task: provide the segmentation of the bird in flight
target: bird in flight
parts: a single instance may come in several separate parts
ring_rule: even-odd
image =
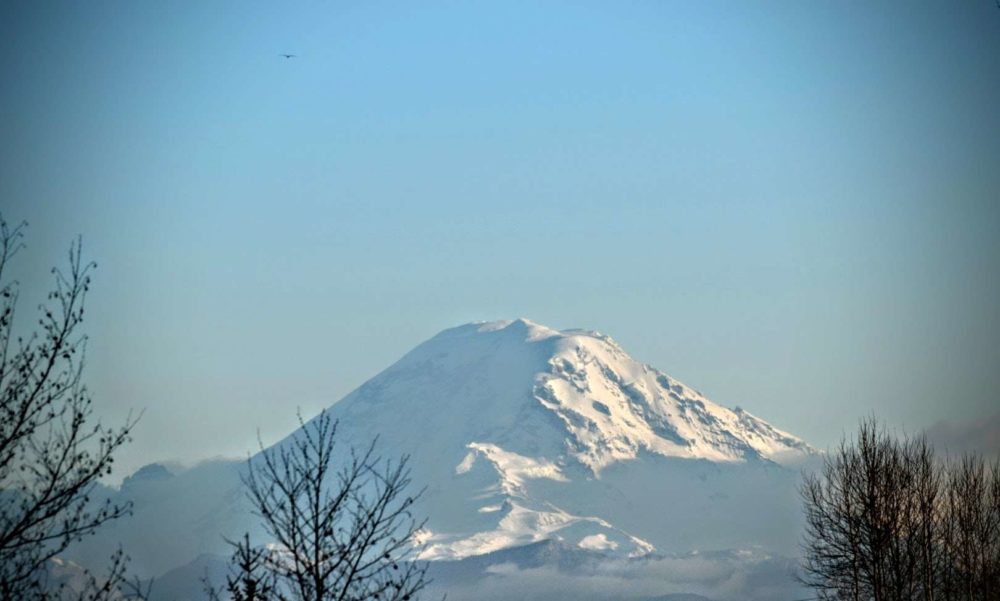
[[[293,54],[280,54],[279,56],[289,59],[297,57],[297,55]]]

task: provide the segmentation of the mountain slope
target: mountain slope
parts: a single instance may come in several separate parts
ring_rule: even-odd
[[[796,552],[799,518],[796,465],[816,455],[809,445],[740,409],[726,409],[653,367],[637,362],[606,335],[579,330],[558,331],[524,320],[467,324],[437,334],[328,409],[338,421],[338,449],[342,454],[379,436],[379,452],[388,459],[410,454],[413,482],[427,488],[417,512],[428,517],[427,529],[420,534],[426,560],[458,560],[544,541],[620,558],[705,549],[758,548],[791,556]],[[243,462],[216,462],[174,475],[154,467],[141,472],[116,494],[136,502],[134,519],[79,547],[78,558],[102,557],[118,542],[123,543],[140,571],[153,576],[187,563],[201,553],[227,553],[223,538],[258,531],[238,484]]]
[[[773,427],[742,409],[731,410],[718,405],[678,381],[629,357],[612,339],[599,333],[580,330],[558,331],[521,319],[465,325],[445,331],[418,347],[330,409],[337,416],[396,439],[412,439],[414,445],[422,445],[423,427],[435,429],[435,438],[450,443],[457,439],[494,445],[518,455],[557,457],[586,466],[594,475],[618,461],[634,459],[642,450],[667,457],[733,462],[762,458],[780,462],[796,461],[814,451],[801,440]]]
[[[581,330],[558,331],[522,319],[464,325],[440,333],[330,408],[346,441],[363,441],[379,434],[386,454],[412,453],[416,481],[428,484],[429,530],[425,533],[426,559],[455,559],[558,537],[584,548],[633,556],[648,553],[667,541],[648,535],[661,529],[641,524],[624,530],[607,483],[614,482],[613,496],[635,488],[655,490],[657,484],[633,482],[627,472],[645,473],[647,464],[660,466],[646,477],[684,487],[705,488],[685,481],[701,462],[721,467],[727,478],[803,460],[815,452],[807,444],[740,409],[728,410],[665,374],[632,359],[608,336]]]

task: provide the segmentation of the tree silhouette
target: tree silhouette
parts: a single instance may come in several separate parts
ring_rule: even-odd
[[[305,601],[410,601],[426,586],[426,563],[416,561],[415,536],[424,523],[416,520],[410,510],[423,491],[407,495],[411,481],[407,455],[396,461],[384,460],[375,453],[377,440],[361,451],[352,448],[345,462],[335,464],[336,422],[324,411],[282,444],[265,450],[249,460],[243,480],[251,503],[273,545],[263,550],[251,551],[248,537],[236,545],[235,556],[244,559],[260,557],[274,584],[273,597],[257,596],[261,601],[271,598]],[[253,560],[243,567],[230,582],[248,579],[260,582]]]
[[[225,594],[230,601],[277,601],[283,598],[277,592],[274,573],[267,568],[269,550],[265,547],[255,547],[250,544],[249,535],[245,534],[239,541],[228,541],[233,548],[233,552],[230,558],[230,570],[226,577],[226,582],[221,591],[212,586],[207,576],[203,580],[210,601],[219,601]]]
[[[804,582],[816,590],[819,599],[863,601],[941,600],[986,601],[1000,596],[1000,461],[988,469],[982,458],[970,454],[952,462],[939,461],[924,437],[895,439],[873,419],[863,421],[854,442],[843,441],[837,450],[828,456],[820,473],[806,475],[801,491],[806,515],[804,550]]]
[[[66,592],[53,590],[47,580],[47,563],[83,537],[95,532],[101,525],[128,514],[130,506],[91,502],[91,495],[101,476],[111,473],[115,453],[127,442],[135,421],[130,419],[117,430],[92,423],[91,399],[82,381],[86,338],[77,332],[84,317],[84,302],[95,263],[82,261],[80,240],[70,247],[68,271],[53,268],[54,287],[48,294],[47,303],[39,306],[38,330],[19,336],[13,331],[19,290],[18,283],[8,279],[10,261],[23,247],[24,223],[12,228],[0,217],[0,599],[46,599]],[[100,600],[118,594],[127,558],[120,552],[112,557],[108,577],[99,580],[87,573],[91,585],[81,597]]]

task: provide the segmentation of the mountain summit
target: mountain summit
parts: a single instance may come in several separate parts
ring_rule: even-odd
[[[794,462],[814,450],[802,441],[739,408],[732,410],[714,403],[695,390],[649,366],[632,359],[613,339],[597,332],[582,330],[557,330],[522,319],[469,324],[446,330],[421,345],[330,409],[341,418],[364,427],[366,423],[393,440],[414,439],[412,446],[421,446],[426,435],[418,423],[434,429],[435,437],[452,443],[458,437],[468,446],[498,445],[503,451],[545,456],[558,463],[574,462],[586,467],[594,476],[613,463],[635,459],[642,451],[668,457],[730,462],[764,459],[782,463]]]
[[[659,547],[658,527],[624,527],[617,517],[626,488],[656,490],[657,484],[640,482],[653,477],[660,483],[716,465],[715,474],[746,471],[734,467],[753,464],[756,472],[763,467],[796,464],[815,453],[809,445],[743,410],[724,408],[668,375],[635,360],[607,335],[585,330],[557,330],[523,319],[468,324],[446,330],[419,346],[329,409],[340,422],[340,434],[352,441],[365,441],[377,435],[390,452],[412,454],[415,481],[428,483],[427,559],[453,559],[554,538],[592,549],[640,556]],[[642,505],[643,499],[625,499]]]

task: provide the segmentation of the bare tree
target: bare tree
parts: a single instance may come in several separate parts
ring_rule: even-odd
[[[938,539],[940,526],[939,517],[941,474],[935,462],[934,451],[925,437],[919,437],[910,452],[911,466],[914,476],[913,502],[915,503],[916,521],[914,528],[917,538],[917,574],[920,580],[921,600],[930,601],[936,598],[935,593],[940,587],[938,578],[940,558]]]
[[[279,601],[283,598],[277,591],[275,574],[268,567],[269,550],[265,547],[255,547],[250,544],[249,535],[245,534],[239,541],[227,541],[234,548],[230,560],[230,570],[225,583],[221,590],[213,586],[207,575],[203,580],[206,592],[210,601],[220,601],[224,596],[231,601]]]
[[[804,566],[804,582],[816,589],[820,599],[846,599],[857,601],[863,598],[862,594],[861,571],[862,567],[860,523],[861,519],[861,508],[855,504],[860,461],[856,450],[843,441],[838,450],[825,459],[822,475],[805,474],[802,491],[806,516],[806,538]]]
[[[856,440],[842,443],[838,449],[827,457],[821,473],[806,475],[801,491],[806,515],[804,550],[803,581],[816,590],[819,599],[892,601],[939,600],[983,601],[1000,597],[1000,462],[987,469],[983,459],[970,455],[950,464],[936,460],[932,449],[923,437],[896,439],[872,419],[862,421]]]
[[[995,599],[1000,593],[1000,489],[1000,461],[988,469],[982,458],[972,455],[965,455],[950,465],[945,484],[943,512],[942,552],[945,560],[942,566],[945,598],[966,600]]]
[[[248,461],[244,483],[253,506],[273,544],[264,555],[265,568],[273,574],[280,597],[305,601],[352,601],[371,600],[404,601],[413,600],[426,584],[426,563],[416,561],[414,537],[423,524],[415,519],[410,510],[423,491],[407,495],[411,481],[407,455],[394,462],[375,455],[376,441],[363,450],[352,449],[347,459],[338,465],[334,455],[337,423],[324,412],[301,428],[291,440],[267,450]]]
[[[55,597],[61,600],[72,601],[144,601],[148,599],[153,585],[153,580],[143,581],[137,577],[129,578],[127,573],[129,558],[120,547],[111,556],[103,575],[97,576],[88,571],[84,573],[84,583],[77,589],[60,586]]]
[[[84,316],[84,301],[95,264],[82,261],[79,240],[70,248],[68,272],[53,268],[55,283],[46,303],[39,306],[38,331],[18,337],[13,331],[18,295],[18,282],[8,280],[10,261],[22,247],[24,223],[12,228],[0,218],[0,599],[44,599],[56,594],[46,584],[46,564],[74,542],[98,529],[101,525],[128,514],[130,506],[92,502],[91,495],[101,476],[111,473],[115,452],[128,441],[133,419],[117,430],[92,423],[91,399],[81,379],[84,362],[85,337],[77,333]],[[123,579],[125,555],[117,555],[111,563],[115,587]],[[104,579],[98,588],[112,581]]]

